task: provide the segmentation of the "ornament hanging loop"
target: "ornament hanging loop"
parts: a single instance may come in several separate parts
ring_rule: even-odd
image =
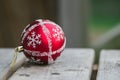
[[[23,46],[19,46],[15,48],[14,51],[14,56],[10,65],[10,68],[13,72],[14,70],[14,66],[17,59],[18,52],[19,54],[22,50],[23,52]]]
[[[23,46],[19,46],[14,49],[18,52],[24,51],[23,50]]]

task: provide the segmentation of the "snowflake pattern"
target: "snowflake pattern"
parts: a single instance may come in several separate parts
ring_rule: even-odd
[[[31,36],[29,36],[27,37],[28,41],[27,46],[30,46],[28,47],[33,46],[31,47],[36,48],[36,45],[39,44],[40,46],[41,42],[39,39],[40,37],[41,39],[41,35],[38,34],[37,36],[34,31],[33,33],[32,31]]]
[[[62,39],[63,39],[63,32],[58,28],[55,29],[54,27],[52,30],[54,32],[53,37],[58,39],[56,40],[59,41]]]

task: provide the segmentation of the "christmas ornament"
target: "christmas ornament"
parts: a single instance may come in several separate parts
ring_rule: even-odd
[[[64,49],[66,44],[66,38],[63,31],[60,26],[53,22],[49,20],[38,19],[40,20],[36,20],[30,24],[29,23],[23,31],[21,35],[21,46],[16,49],[15,48],[16,52],[16,53],[22,51],[23,51],[23,52],[27,58],[34,62],[42,64],[47,63],[49,64],[54,62],[57,58],[58,57],[59,57],[61,53]],[[16,58],[15,56],[13,62],[14,62]]]

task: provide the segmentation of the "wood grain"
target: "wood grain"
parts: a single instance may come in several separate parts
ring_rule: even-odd
[[[14,72],[12,71],[11,71],[10,67],[9,67],[13,57],[14,51],[14,50],[12,47],[11,49],[9,48],[10,49],[4,48],[2,49],[0,49],[0,80],[5,80]],[[19,54],[16,62],[14,66],[14,71],[18,69],[22,64],[25,60],[25,58],[23,54]]]
[[[101,52],[99,66],[97,78],[97,80],[120,80],[120,50],[102,50]]]
[[[68,48],[70,49],[65,49],[61,56],[57,59],[55,63],[50,65],[38,65],[33,63],[27,62],[29,61],[25,62],[25,63],[21,68],[17,70],[14,74],[9,80],[90,80],[91,73],[92,69],[92,65],[94,60],[94,50],[90,49],[78,49]]]

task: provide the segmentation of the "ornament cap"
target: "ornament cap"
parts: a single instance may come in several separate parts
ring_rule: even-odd
[[[23,46],[19,46],[14,49],[18,52],[24,51],[23,50]]]

